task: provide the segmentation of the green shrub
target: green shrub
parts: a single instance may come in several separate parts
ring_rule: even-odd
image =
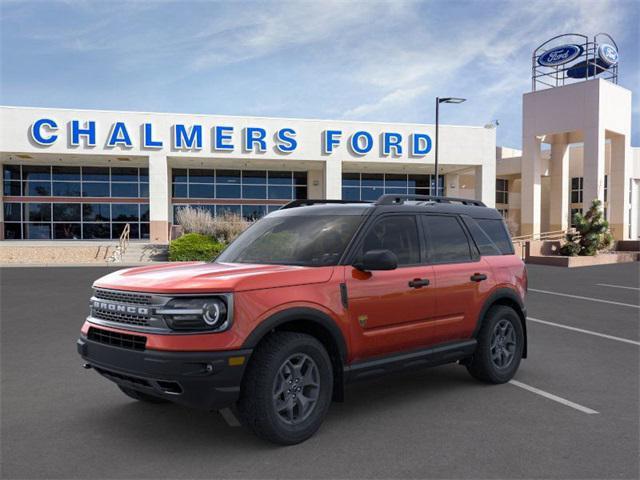
[[[224,249],[225,245],[216,241],[211,237],[195,233],[188,233],[171,242],[169,249],[169,261],[211,261]]]
[[[580,213],[575,213],[574,218],[575,228],[576,232],[569,232],[566,236],[566,243],[560,248],[560,254],[568,256],[594,256],[600,251],[608,249],[613,244],[613,238],[609,231],[609,224],[605,219],[603,214],[601,201],[594,199],[589,209],[584,215]]]

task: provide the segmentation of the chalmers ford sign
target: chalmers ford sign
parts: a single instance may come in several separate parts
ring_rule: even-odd
[[[134,134],[139,134],[139,142],[135,145],[145,150],[157,150],[169,148],[175,151],[201,151],[206,148],[219,152],[232,152],[236,151],[260,153],[270,150],[282,155],[295,153],[299,146],[296,129],[287,126],[271,131],[259,126],[249,126],[236,131],[236,127],[228,125],[173,124],[169,131],[160,131],[152,122],[135,125],[122,121],[115,121],[105,126],[91,120],[85,121],[73,120],[65,124],[52,118],[38,118],[30,126],[29,131],[30,139],[41,148],[53,145],[60,141],[61,130],[65,128],[69,145],[73,147],[95,147],[98,141],[107,148],[129,149],[134,147]],[[354,155],[361,156],[377,153],[384,156],[397,156],[405,154],[415,157],[423,157],[430,153],[432,146],[432,139],[428,134],[417,132],[403,135],[397,132],[383,132],[378,136],[366,130],[359,130],[345,135],[342,129],[326,129],[321,132],[322,154],[331,155],[343,142]]]

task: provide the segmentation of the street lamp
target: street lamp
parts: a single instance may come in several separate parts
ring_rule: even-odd
[[[438,139],[439,131],[439,107],[440,103],[448,103],[457,104],[462,103],[467,100],[465,98],[451,97],[436,97],[436,115],[435,138],[435,189],[436,193],[435,196],[439,196],[438,167],[438,149],[439,143]]]

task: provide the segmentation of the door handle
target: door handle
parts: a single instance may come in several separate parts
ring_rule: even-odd
[[[471,281],[478,282],[482,281],[487,279],[487,275],[478,273],[474,273],[470,278]]]
[[[409,287],[414,288],[420,288],[424,286],[428,286],[430,282],[429,279],[423,279],[417,278],[408,282]]]

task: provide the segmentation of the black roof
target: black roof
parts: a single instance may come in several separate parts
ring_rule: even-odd
[[[486,207],[481,201],[449,197],[435,197],[404,195],[383,195],[375,202],[357,202],[345,200],[296,200],[284,206],[273,214],[280,215],[363,215],[375,212],[401,212],[422,213],[426,212],[456,214],[464,214],[473,218],[496,219],[502,219],[500,213],[493,208]]]

